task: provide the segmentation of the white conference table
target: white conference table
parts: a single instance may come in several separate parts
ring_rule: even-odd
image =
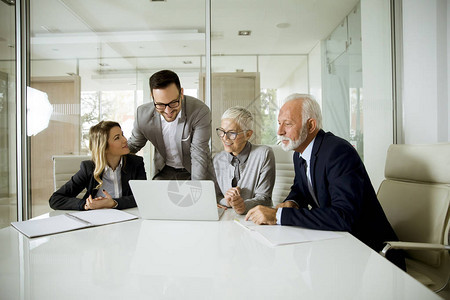
[[[255,237],[255,233],[244,229],[233,221],[234,211],[228,210],[221,218],[220,222],[136,220],[29,239],[10,226],[0,230],[0,299],[328,299],[421,299],[440,299],[439,297],[348,233],[342,238],[272,247]],[[128,212],[137,214],[136,208]],[[51,212],[52,216],[62,212]]]

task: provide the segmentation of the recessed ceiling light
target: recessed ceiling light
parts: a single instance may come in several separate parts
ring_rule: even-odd
[[[236,72],[243,72],[245,70],[243,69],[236,69]]]
[[[183,61],[183,64],[192,64],[192,61],[186,60],[188,61]]]
[[[108,67],[110,65],[106,63],[99,63],[100,66],[104,67]]]
[[[276,27],[282,29],[290,27],[290,23],[280,23],[276,25]]]
[[[251,30],[240,30],[238,33],[239,36],[250,36],[251,34]]]

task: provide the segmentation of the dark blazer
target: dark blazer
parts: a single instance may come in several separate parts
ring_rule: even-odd
[[[50,207],[53,209],[68,210],[84,210],[85,201],[91,194],[94,198],[98,191],[97,187],[98,183],[94,178],[94,164],[92,160],[85,160],[80,165],[80,169],[71,179],[55,192],[52,195],[49,200]],[[114,198],[118,204],[117,209],[122,209],[136,207],[136,203],[132,194],[128,181],[134,179],[146,180],[146,176],[143,159],[142,157],[129,154],[124,156],[123,165],[121,170],[122,192],[122,198]],[[76,197],[85,187],[88,190],[82,199],[76,198]]]
[[[311,156],[310,165],[312,176],[311,180],[319,207],[309,195],[309,191],[302,181],[305,177],[299,172],[306,172],[300,165],[299,153],[295,152],[293,158],[295,169],[295,178],[291,191],[286,200],[295,200],[299,205],[301,209],[282,208],[281,225],[292,225],[321,230],[347,231],[377,252],[383,249],[383,242],[399,240],[396,235],[386,217],[377,197],[363,163],[355,149],[345,140],[335,136],[331,133],[320,130],[315,139]],[[404,269],[404,262],[401,257],[399,261],[393,262]],[[308,205],[313,208],[308,210]]]

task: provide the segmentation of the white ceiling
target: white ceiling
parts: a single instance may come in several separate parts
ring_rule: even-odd
[[[199,58],[205,54],[205,0],[168,0],[164,2],[153,2],[149,0],[132,0],[128,1],[110,0],[31,0],[31,35],[32,59],[35,64],[33,75],[77,73],[89,75],[95,80],[118,74],[140,74],[144,77],[156,70],[163,68],[170,68],[182,72],[197,74],[201,63],[204,68],[204,59]],[[211,0],[212,38],[212,55],[220,55],[213,58],[213,71],[233,72],[237,69],[244,69],[247,73],[256,71],[256,55],[266,55],[258,58],[260,73],[279,73],[272,68],[284,68],[286,74],[299,65],[304,63],[304,55],[309,53],[319,41],[327,37],[357,4],[358,0]],[[11,52],[7,45],[12,43],[10,34],[0,31],[0,44],[1,58],[5,59]],[[251,36],[237,36],[238,30],[252,30]],[[192,85],[199,79],[193,76]],[[277,27],[278,24],[284,24],[285,29]],[[284,54],[296,56],[281,57]],[[282,81],[284,78],[272,79]]]

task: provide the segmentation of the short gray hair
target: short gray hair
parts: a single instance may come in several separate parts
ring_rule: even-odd
[[[320,106],[313,96],[309,94],[303,94],[295,93],[290,95],[285,99],[285,103],[298,99],[303,99],[302,112],[302,123],[305,124],[308,119],[312,118],[316,120],[318,129],[322,129],[322,117],[321,110]]]
[[[241,130],[253,130],[253,117],[250,111],[249,112],[246,108],[239,106],[235,106],[226,110],[223,114],[221,118],[222,120],[225,119],[232,119],[240,126]]]

